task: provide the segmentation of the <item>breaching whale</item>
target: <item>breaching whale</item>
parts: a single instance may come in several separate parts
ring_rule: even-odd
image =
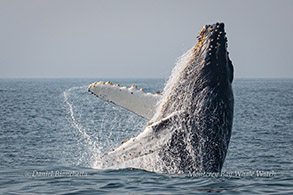
[[[233,73],[233,66],[227,51],[227,40],[223,22],[210,25],[205,25],[199,35],[197,44],[183,55],[178,61],[172,72],[171,76],[166,84],[162,94],[153,94],[147,93],[133,85],[129,88],[125,87],[121,87],[117,84],[114,85],[110,82],[95,82],[88,87],[89,91],[99,97],[131,111],[145,118],[150,120],[144,130],[137,137],[133,137],[129,140],[117,148],[105,154],[98,159],[96,166],[98,168],[122,168],[131,167],[164,173],[220,172],[224,162],[230,140],[233,118],[233,111],[234,101],[232,89]]]

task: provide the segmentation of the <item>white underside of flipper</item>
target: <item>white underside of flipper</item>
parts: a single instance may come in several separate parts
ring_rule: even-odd
[[[156,106],[162,96],[159,94],[144,93],[143,89],[138,90],[136,85],[133,85],[129,88],[125,87],[121,87],[117,84],[114,85],[110,82],[105,82],[101,81],[97,82],[91,84],[88,88],[88,90],[100,98],[120,106],[128,110],[133,112],[138,115],[150,120],[154,115],[156,111]]]

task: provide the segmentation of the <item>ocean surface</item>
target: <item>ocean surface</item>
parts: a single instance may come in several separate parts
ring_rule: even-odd
[[[236,79],[233,84],[235,101],[234,120],[231,140],[226,159],[221,175],[211,174],[194,174],[172,175],[162,174],[129,168],[117,170],[100,170],[94,169],[94,165],[100,155],[119,145],[123,139],[138,135],[143,129],[148,121],[117,106],[101,100],[87,91],[87,86],[100,79],[0,79],[0,194],[183,194],[202,193],[246,194],[258,193],[277,194],[293,194],[293,79]],[[165,80],[153,79],[134,80],[112,79],[112,82],[128,86],[136,84],[147,92],[162,91]]]

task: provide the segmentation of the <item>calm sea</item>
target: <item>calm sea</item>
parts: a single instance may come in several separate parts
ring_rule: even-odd
[[[145,125],[147,121],[123,109],[99,99],[87,91],[87,86],[98,79],[0,79],[0,194],[110,194],[182,194],[201,193],[249,194],[253,193],[284,194],[293,194],[293,79],[236,79],[233,84],[235,99],[234,125],[230,145],[224,167],[221,175],[167,175],[133,169],[107,170],[97,170],[92,167],[99,155],[119,145],[123,139],[138,135]],[[148,92],[161,91],[164,85],[164,80],[121,80],[112,81],[129,87],[133,82]]]

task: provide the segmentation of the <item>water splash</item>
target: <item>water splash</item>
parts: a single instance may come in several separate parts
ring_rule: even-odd
[[[87,134],[85,130],[82,126],[83,125],[79,124],[75,118],[72,104],[69,102],[68,97],[69,93],[73,90],[84,88],[85,87],[73,87],[65,91],[64,92],[63,94],[65,103],[69,106],[70,114],[74,128],[78,130],[83,136],[87,141],[88,144],[92,145],[91,137]]]
[[[78,121],[75,115],[73,102],[70,101],[70,97],[71,99],[76,93],[81,90],[85,92],[86,86],[81,86],[79,87],[73,87],[63,92],[64,101],[68,107],[70,116],[71,117],[72,125],[79,133],[79,135],[81,135],[80,143],[77,144],[81,145],[83,141],[86,146],[83,148],[86,148],[86,151],[80,151],[80,156],[78,160],[77,164],[87,164],[92,165],[91,161],[94,161],[97,157],[101,155],[101,148],[98,144],[97,140],[95,139],[87,133],[87,128],[82,125],[80,121]],[[79,112],[79,118],[81,118],[81,114]]]
[[[73,128],[72,136],[76,134],[78,138],[76,144],[79,151],[71,151],[74,153],[78,152],[77,156],[78,158],[78,165],[94,167],[100,156],[113,148],[115,148],[120,144],[123,139],[128,139],[132,136],[136,136],[146,123],[145,120],[117,106],[105,101],[103,101],[87,93],[87,86],[80,86],[78,87],[73,87],[64,91],[63,94],[64,102],[68,109],[69,119]]]
[[[170,95],[172,90],[175,86],[174,85],[180,76],[181,73],[192,58],[191,58],[193,54],[193,50],[191,49],[190,49],[177,59],[176,65],[175,66],[172,70],[171,74],[168,79],[163,90],[163,96],[159,102],[158,103],[156,113],[151,120],[153,122],[155,122],[159,117],[160,119],[160,112],[164,104],[167,100]]]

